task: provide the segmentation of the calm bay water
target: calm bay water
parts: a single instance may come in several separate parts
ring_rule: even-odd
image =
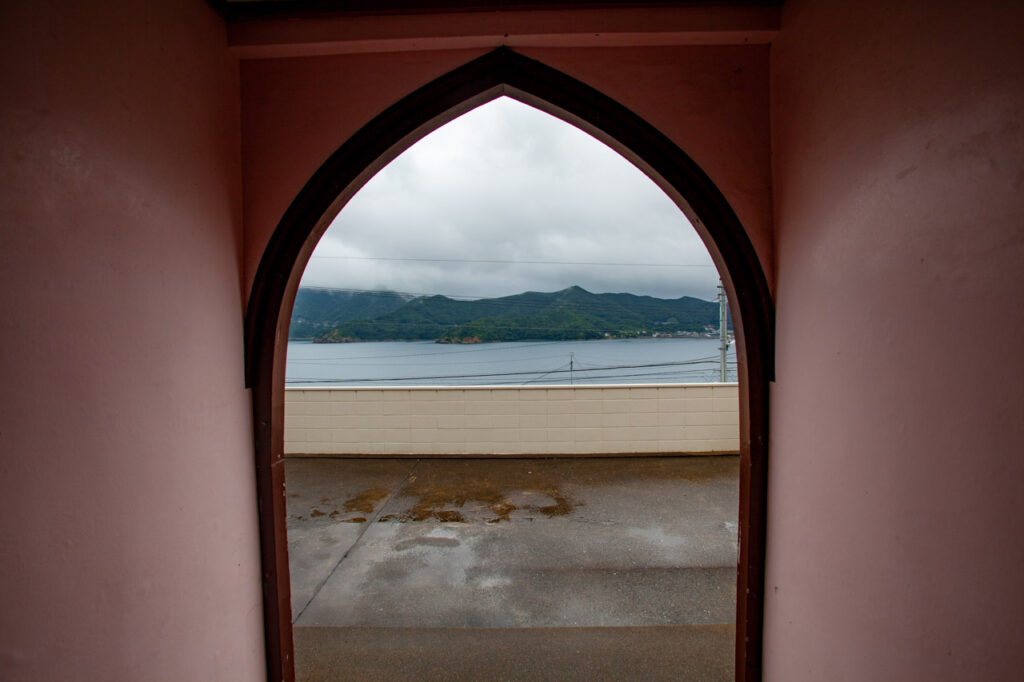
[[[437,344],[432,342],[371,342],[340,344],[314,344],[308,341],[289,341],[286,379],[288,386],[317,386],[338,385],[361,386],[466,385],[650,384],[716,382],[719,378],[718,339],[658,338],[584,341],[518,342],[466,345]],[[728,353],[729,381],[736,381],[735,346]]]

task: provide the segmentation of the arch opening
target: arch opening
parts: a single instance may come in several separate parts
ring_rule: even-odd
[[[637,165],[673,199],[701,236],[722,276],[733,303],[740,387],[740,551],[738,576],[736,672],[739,679],[759,679],[764,557],[764,499],[767,450],[767,388],[771,378],[772,306],[766,282],[753,247],[724,197],[694,162],[658,131],[614,101],[572,78],[506,49],[500,49],[467,64],[421,88],[374,119],[336,151],[305,186],[286,213],[267,246],[253,285],[247,316],[246,377],[252,389],[264,583],[268,667],[271,677],[289,679],[293,673],[283,469],[283,413],[284,363],[291,306],[305,265],[317,242],[340,209],[372,175],[423,136],[465,112],[503,94],[521,101],[585,130]]]

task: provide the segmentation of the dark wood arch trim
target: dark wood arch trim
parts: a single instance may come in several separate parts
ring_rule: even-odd
[[[761,679],[761,662],[766,524],[766,470],[769,451],[768,390],[774,371],[774,307],[764,273],[748,236],[723,195],[692,159],[650,124],[614,100],[570,76],[501,47],[421,87],[370,121],[329,157],[292,202],[267,245],[253,283],[246,318],[246,381],[252,392],[259,511],[268,679],[294,679],[283,473],[283,408],[284,364],[291,305],[306,262],[317,240],[338,210],[373,173],[431,130],[484,102],[506,93],[578,125],[611,145],[643,169],[676,200],[702,234],[729,290],[736,330],[741,392],[740,549],[737,582],[736,678],[749,681]]]

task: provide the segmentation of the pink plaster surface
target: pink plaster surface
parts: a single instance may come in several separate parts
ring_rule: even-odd
[[[764,46],[683,47],[590,49],[524,48],[521,53],[565,72],[615,98],[660,129],[684,149],[712,177],[749,231],[767,272],[771,272],[771,204],[768,93],[768,49]],[[329,155],[364,124],[396,101],[433,79],[489,51],[478,49],[382,54],[356,54],[280,59],[244,60],[242,64],[243,144],[246,237],[245,256],[247,279],[251,284],[267,241],[290,202]]]
[[[615,7],[569,8],[551,7],[533,10],[420,13],[357,14],[295,17],[284,19],[257,19],[233,22],[228,29],[228,43],[243,59],[368,52],[390,52],[453,49],[511,47],[598,47],[699,44],[769,44],[778,29],[779,7],[724,6],[628,7],[624,2]]]
[[[1024,317],[1024,14],[1020,3],[820,3],[789,0],[773,55],[772,109],[776,220],[778,382],[773,390],[765,645],[766,680],[1017,680],[1024,668],[1024,517],[1019,509],[1024,485],[1024,364],[1021,353]]]
[[[6,2],[0,14],[0,131],[0,329],[2,333],[0,423],[0,678],[8,680],[256,680],[264,675],[259,564],[249,402],[242,375],[241,220],[237,65],[226,51],[223,23],[203,2]]]
[[[247,287],[251,285],[267,242],[287,208],[306,183],[329,156],[368,121],[417,88],[480,55],[487,50],[355,55],[243,61],[241,65],[242,148],[245,207],[245,267]]]
[[[777,290],[778,376],[772,399],[765,661],[768,680],[1010,680],[1024,667],[1024,522],[1017,506],[1024,486],[1024,368],[1019,349],[1024,326],[1024,39],[1024,11],[1018,3],[879,3],[788,0],[773,47],[523,48],[525,52],[614,96],[670,136],[710,174],[743,220]],[[239,80],[219,21],[204,3],[6,3],[0,15],[0,144],[0,374],[5,384],[0,419],[0,679],[262,679],[263,673],[260,583],[248,396],[242,386],[242,301],[270,232],[306,179],[356,129],[409,91],[486,51],[482,49],[246,61]]]
[[[769,55],[768,46],[673,46],[578,50],[559,48],[523,48],[523,53],[584,82],[625,105],[670,138],[699,165],[721,191],[747,231],[772,287],[772,221],[768,71]]]

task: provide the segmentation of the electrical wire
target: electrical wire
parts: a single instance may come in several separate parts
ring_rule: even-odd
[[[466,379],[475,379],[518,376],[562,374],[579,372],[612,371],[626,369],[639,369],[701,365],[711,363],[714,359],[703,358],[701,359],[661,363],[647,363],[632,365],[618,365],[592,368],[585,370],[566,369],[564,364],[561,369],[481,373],[419,376],[330,379],[316,378],[295,378],[287,379],[286,383],[318,384],[323,383],[375,383],[401,381],[416,381]]]
[[[684,267],[715,268],[714,263],[631,263],[609,262],[551,261],[493,259],[469,259],[435,258],[389,257],[354,256],[338,256],[313,254],[310,259],[375,261],[404,262],[455,263],[500,264],[552,265],[565,266],[595,266],[642,267]]]
[[[565,341],[520,341],[518,342],[503,342],[499,348],[492,344],[488,344],[483,348],[454,348],[444,351],[436,351],[408,354],[386,355],[348,356],[343,358],[335,356],[326,356],[322,359],[385,359],[419,357],[437,355],[455,355],[469,353],[519,349],[528,344],[530,348],[560,343]],[[302,359],[288,360],[289,363],[315,364],[322,364],[314,360]],[[420,341],[415,343],[426,343],[426,341]]]
[[[387,297],[392,299],[396,296],[408,299],[403,303],[408,303],[416,299],[440,297],[447,298],[459,302],[473,302],[481,305],[485,305],[492,301],[504,303],[504,299],[527,296],[531,294],[552,295],[560,292],[524,292],[499,296],[415,292],[324,287],[301,285],[299,290],[310,290],[314,291]],[[596,293],[583,290],[588,294],[595,296],[622,295],[628,295],[640,299],[649,298],[659,301],[672,301],[680,299],[664,299],[645,294],[629,294],[625,292],[612,292]],[[551,305],[551,301],[532,301],[528,298],[521,298],[514,304],[526,307],[546,307]],[[715,303],[690,296],[683,296],[679,298],[690,298],[706,303]],[[608,309],[621,304],[609,302],[604,307]],[[581,307],[570,302],[561,304],[568,307]],[[587,307],[601,308],[601,305],[588,303]]]

